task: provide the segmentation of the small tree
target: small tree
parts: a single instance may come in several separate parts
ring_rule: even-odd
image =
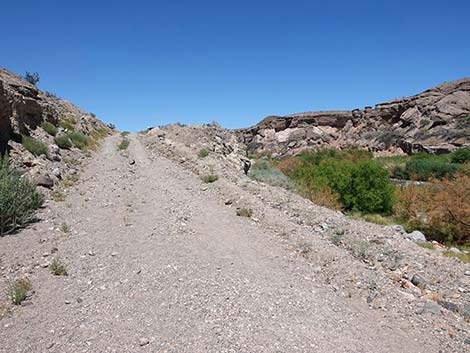
[[[33,73],[26,71],[26,73],[24,79],[33,85],[36,85],[40,80],[39,74],[37,72]]]

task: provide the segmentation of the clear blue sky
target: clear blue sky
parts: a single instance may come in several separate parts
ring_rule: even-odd
[[[40,72],[40,89],[51,91],[124,130],[137,130],[170,122],[203,123],[217,120],[227,128],[250,126],[267,115],[279,115],[312,110],[360,108],[386,100],[413,94],[442,82],[470,76],[470,1],[377,1],[284,1],[268,0],[130,1],[31,1],[3,1],[1,7],[0,65],[22,75],[26,70]]]

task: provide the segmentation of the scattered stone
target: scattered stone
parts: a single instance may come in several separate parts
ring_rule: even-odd
[[[450,311],[454,312],[454,313],[459,311],[458,305],[455,304],[447,301],[438,301],[438,304],[442,306],[444,308]]]
[[[405,234],[405,230],[403,226],[399,225],[394,225],[393,224],[392,229],[395,231],[403,234],[404,232]]]
[[[83,301],[83,299],[79,297],[77,299],[77,303],[82,303]]]
[[[438,304],[432,301],[426,301],[420,310],[418,310],[418,313],[421,314],[429,313],[437,315],[438,314],[440,314],[441,310],[441,306]]]
[[[94,256],[97,254],[95,252],[91,251],[89,251],[88,254],[90,256]]]
[[[462,254],[462,251],[457,248],[453,247],[452,246],[449,250],[449,252],[456,254]]]
[[[460,311],[461,315],[467,320],[470,320],[470,304],[467,304],[463,306]]]
[[[224,204],[227,205],[232,205],[233,201],[234,200],[228,199],[226,200],[225,200]]]
[[[411,233],[406,234],[405,233],[404,238],[410,240],[414,242],[425,242],[427,241],[423,233],[419,231],[414,231]]]
[[[470,276],[470,270],[466,270],[464,273],[465,276]]]
[[[139,341],[139,345],[141,346],[145,346],[149,344],[150,342],[150,340],[146,338],[140,338]]]
[[[115,257],[115,256],[119,255],[119,253],[114,251],[114,252],[111,253],[111,256]]]
[[[134,165],[136,163],[134,159],[131,159],[129,162],[130,165]]]
[[[418,274],[414,274],[411,280],[411,282],[412,284],[418,287],[423,288],[426,286],[426,282],[427,282],[423,277]]]
[[[34,177],[34,181],[36,184],[36,185],[45,187],[50,189],[51,188],[54,186],[54,182],[52,178],[48,175],[41,174]]]

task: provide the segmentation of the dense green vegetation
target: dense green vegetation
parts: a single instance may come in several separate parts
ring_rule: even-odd
[[[41,206],[43,201],[43,196],[37,190],[35,185],[26,178],[22,176],[9,165],[6,159],[0,159],[0,235],[14,230],[24,225],[32,220],[35,210]]]
[[[380,224],[403,224],[407,230],[419,229],[433,239],[444,242],[464,243],[470,241],[470,223],[468,219],[470,212],[470,149],[465,148],[446,155],[431,155],[423,153],[410,156],[400,156],[376,158],[369,152],[355,149],[341,150],[325,149],[306,151],[298,155],[278,160],[259,159],[248,173],[252,178],[273,185],[289,188],[294,187],[301,194],[318,204],[335,209],[342,209],[355,218],[359,217]],[[422,185],[414,184],[399,186],[392,183],[391,178],[428,181]]]
[[[411,156],[402,158],[401,163],[396,163],[395,167],[392,170],[392,176],[399,179],[426,181],[432,178],[442,179],[444,178],[453,176],[455,173],[463,171],[467,167],[463,164],[470,160],[470,148],[464,148],[449,154],[441,155],[432,155],[425,153],[421,153]],[[390,160],[389,161],[395,162],[400,161],[400,159]],[[382,159],[387,163],[387,158]]]

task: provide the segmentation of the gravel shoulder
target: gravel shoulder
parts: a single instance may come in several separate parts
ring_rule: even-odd
[[[347,352],[464,352],[465,346],[429,333],[429,325],[419,326],[397,314],[373,309],[363,298],[346,294],[326,281],[325,272],[315,270],[323,255],[305,257],[282,236],[285,232],[300,233],[308,229],[303,225],[293,225],[291,217],[281,210],[266,209],[261,220],[235,216],[237,203],[267,201],[250,201],[253,190],[225,179],[213,184],[205,184],[186,168],[154,151],[149,152],[140,138],[131,134],[129,150],[118,152],[119,136],[107,137],[99,151],[82,173],[80,182],[64,202],[52,202],[40,214],[43,221],[17,234],[0,238],[1,272],[5,280],[21,273],[31,278],[35,293],[25,306],[16,307],[0,320],[0,352]],[[44,264],[58,255],[67,266],[70,275],[65,277],[52,276]],[[333,254],[340,262],[343,255],[349,262],[348,252],[339,250]],[[65,221],[72,230],[66,234],[59,229]],[[227,193],[235,201],[226,206]]]

